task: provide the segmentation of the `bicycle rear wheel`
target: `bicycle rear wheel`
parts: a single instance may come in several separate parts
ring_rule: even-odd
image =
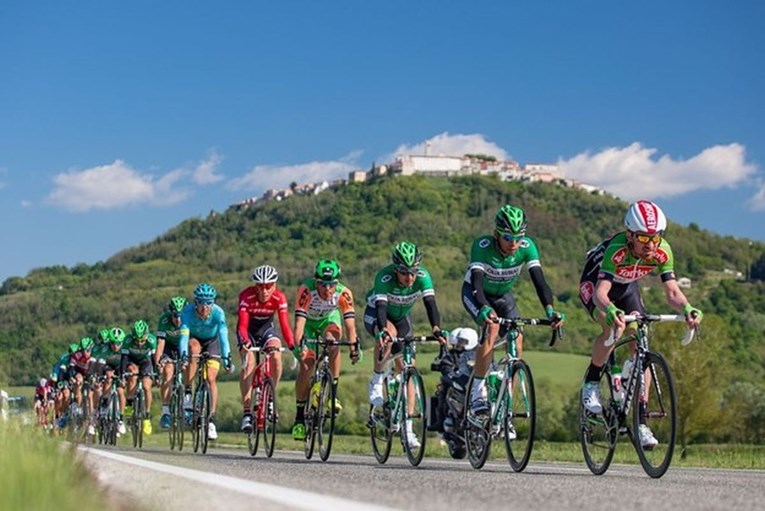
[[[117,441],[117,434],[119,427],[120,408],[119,399],[116,391],[110,394],[108,409],[108,414],[106,423],[107,433],[107,438],[106,443],[110,445],[116,445]],[[112,385],[117,385],[113,381]]]
[[[487,460],[491,447],[492,438],[490,432],[491,416],[489,412],[478,414],[474,414],[470,408],[470,400],[473,390],[474,380],[471,376],[466,393],[465,416],[464,430],[466,447],[468,458],[473,468],[478,469],[482,468]]]
[[[253,422],[252,429],[248,435],[248,449],[252,457],[256,455],[259,447],[260,435],[262,425],[261,418],[262,416],[261,411],[262,407],[261,398],[262,391],[260,386],[256,386],[250,390],[251,415]]]
[[[646,473],[653,478],[658,478],[664,475],[670,465],[674,449],[676,437],[676,418],[677,414],[676,393],[673,378],[668,363],[659,353],[648,353],[644,361],[646,370],[644,378],[640,378],[636,387],[633,409],[633,442],[642,466]],[[652,432],[655,439],[660,442],[656,445],[642,445],[640,429],[643,425],[648,426]],[[642,400],[643,406],[639,406]]]
[[[517,360],[513,362],[507,381],[507,392],[508,400],[504,402],[503,425],[505,444],[509,462],[513,470],[517,472],[523,471],[527,465],[533,448],[536,424],[536,408],[534,384],[530,368],[524,360]]]
[[[264,383],[261,403],[263,407],[262,415],[263,417],[263,438],[266,455],[270,458],[273,454],[275,446],[275,438],[277,421],[276,395],[273,380],[269,377]],[[258,419],[258,426],[260,422]]]
[[[391,413],[390,402],[388,392],[388,379],[386,376],[383,381],[383,406],[377,407],[370,405],[368,424],[373,451],[376,459],[380,464],[384,464],[387,460],[390,454],[392,443],[392,436],[390,427],[391,421]]]
[[[425,450],[428,412],[427,407],[428,402],[422,377],[415,368],[406,374],[402,383],[404,387],[403,414],[406,418],[401,433],[401,437],[404,450],[411,465],[416,466],[421,463]],[[411,396],[408,387],[411,382]]]
[[[319,404],[317,408],[317,420],[319,453],[322,461],[327,461],[330,455],[334,435],[335,411],[334,406],[336,399],[336,391],[331,373],[327,370],[323,375],[319,393]]]
[[[592,474],[601,475],[606,472],[613,458],[618,434],[617,416],[610,404],[610,398],[608,403],[603,403],[603,412],[599,414],[594,414],[586,410],[580,398],[579,411],[580,441],[585,461]],[[611,396],[609,382],[611,377],[610,371],[602,371],[600,383],[601,396]]]

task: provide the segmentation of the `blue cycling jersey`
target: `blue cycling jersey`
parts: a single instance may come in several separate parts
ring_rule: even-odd
[[[205,319],[201,319],[196,313],[195,307],[192,303],[188,303],[184,308],[181,314],[181,322],[179,344],[179,350],[182,357],[188,355],[188,346],[190,337],[202,340],[207,340],[217,337],[221,348],[221,355],[224,359],[229,357],[230,351],[228,336],[228,330],[225,313],[221,307],[214,303],[211,312]]]

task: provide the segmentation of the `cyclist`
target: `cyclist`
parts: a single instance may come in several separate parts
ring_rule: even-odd
[[[355,314],[352,291],[339,281],[341,269],[337,261],[330,259],[322,259],[316,264],[313,277],[302,282],[298,289],[295,310],[294,336],[299,340],[293,353],[300,362],[298,375],[295,383],[296,403],[296,417],[292,432],[294,440],[303,440],[306,434],[304,413],[317,354],[317,345],[313,340],[325,337],[340,340],[342,334],[341,317],[348,337],[352,341],[350,356],[353,363],[359,361],[360,353],[355,321]],[[333,386],[337,389],[341,363],[339,346],[329,347],[330,365],[333,375]],[[334,405],[335,411],[339,412],[342,407],[336,398]]]
[[[141,319],[134,323],[130,334],[125,340],[121,350],[122,358],[120,364],[120,374],[127,372],[133,374],[127,380],[127,406],[132,409],[133,398],[138,382],[138,377],[140,373],[145,399],[145,408],[146,416],[143,420],[141,425],[144,435],[152,435],[152,428],[150,417],[150,413],[152,401],[152,381],[154,377],[154,355],[157,345],[156,337],[150,333],[148,323]]]
[[[71,393],[68,378],[68,374],[71,356],[80,349],[79,343],[70,343],[68,347],[67,351],[62,354],[54,365],[51,372],[52,380],[56,383],[58,391],[55,397],[55,411],[56,423],[59,429],[63,429],[66,425],[66,408],[70,400]]]
[[[179,360],[179,347],[181,320],[181,313],[188,302],[184,296],[174,296],[170,300],[166,308],[159,317],[157,329],[155,336],[157,340],[157,348],[154,359],[155,365],[161,370],[161,384],[162,412],[160,420],[160,428],[169,429],[171,422],[169,406],[176,361]]]
[[[553,294],[544,277],[538,249],[532,238],[526,235],[527,217],[523,209],[509,204],[501,207],[495,215],[495,226],[493,234],[481,236],[473,241],[470,254],[470,259],[462,289],[462,301],[467,311],[482,329],[481,342],[476,352],[473,389],[470,397],[471,409],[474,413],[487,413],[489,409],[485,384],[485,378],[490,368],[492,357],[492,349],[497,338],[507,333],[508,327],[492,321],[497,318],[518,318],[520,314],[512,289],[525,264],[528,268],[530,277],[547,316],[554,321],[553,327],[562,326],[566,316],[553,308]],[[522,357],[523,345],[523,336],[519,335],[516,341],[518,357]]]
[[[101,346],[105,346],[108,347],[109,339],[109,328],[104,328],[99,330],[94,339],[95,342],[94,351]]]
[[[364,324],[366,331],[376,339],[373,374],[369,386],[369,400],[372,405],[380,407],[383,403],[384,360],[379,360],[380,350],[387,356],[400,350],[400,345],[390,346],[389,340],[393,337],[403,337],[412,333],[413,327],[410,312],[416,300],[421,297],[434,335],[445,341],[446,336],[440,327],[440,316],[435,297],[435,291],[430,273],[421,263],[422,255],[416,245],[407,241],[397,243],[392,252],[392,262],[377,273],[374,282],[374,287],[366,294],[367,304],[364,314]],[[396,359],[396,371],[401,371],[402,360]],[[408,437],[416,440],[415,434]]]
[[[261,265],[252,270],[251,279],[255,284],[244,289],[239,295],[237,331],[237,341],[242,363],[240,375],[240,388],[242,397],[243,411],[241,430],[248,434],[252,432],[252,421],[250,395],[255,366],[255,353],[246,350],[255,344],[261,347],[281,348],[281,342],[276,333],[273,319],[274,315],[278,313],[281,332],[289,349],[294,349],[294,337],[289,322],[287,298],[283,292],[277,288],[278,271],[270,265]],[[273,370],[272,375],[275,387],[279,383],[282,372],[282,358],[279,351],[273,353]]]
[[[74,394],[75,400],[78,406],[82,407],[82,387],[85,377],[90,375],[92,370],[92,365],[95,361],[91,355],[95,342],[91,337],[83,337],[80,341],[78,349],[70,355],[69,362],[68,378],[74,389]],[[90,410],[93,410],[92,393],[89,394],[90,406]]]
[[[121,376],[122,362],[122,346],[125,340],[126,335],[123,329],[119,327],[114,327],[107,330],[107,342],[95,348],[93,352],[93,356],[96,360],[98,365],[98,374],[103,377],[104,381],[101,390],[99,404],[100,409],[105,407],[106,403],[104,402],[111,392],[111,385],[117,385],[117,390],[119,402],[118,432],[118,436],[125,434],[126,430],[122,417],[126,402],[124,386],[119,381],[114,379],[116,370],[118,376]]]
[[[38,418],[38,424],[46,427],[48,423],[47,414],[53,398],[54,389],[50,381],[46,378],[41,378],[38,383],[35,389],[34,400],[34,409]]]
[[[684,312],[689,328],[696,327],[704,315],[691,305],[677,284],[671,247],[663,237],[667,224],[663,211],[652,201],[640,200],[630,205],[624,217],[625,230],[609,237],[587,252],[585,267],[580,280],[579,293],[580,299],[594,320],[600,324],[602,331],[595,339],[590,363],[582,389],[582,401],[588,411],[597,414],[602,412],[599,384],[601,370],[614,347],[605,345],[613,327],[615,337],[620,337],[625,330],[624,312],[646,314],[637,281],[658,269],[668,303],[673,309]],[[641,444],[647,448],[655,447],[659,443],[643,419],[639,431]],[[641,417],[646,412],[647,403],[641,399]]]
[[[189,350],[193,356],[207,351],[212,357],[207,363],[207,380],[209,385],[211,401],[208,438],[213,440],[217,439],[217,430],[214,422],[218,396],[217,377],[220,367],[220,363],[217,359],[222,357],[226,371],[230,373],[235,369],[230,359],[230,350],[228,336],[228,328],[224,310],[216,304],[217,290],[211,285],[207,283],[201,283],[194,290],[194,303],[186,305],[182,311],[179,347],[180,355],[186,366],[184,377],[187,395],[191,393],[191,384],[197,369],[197,359],[193,357],[189,358]],[[190,403],[190,399],[186,399],[186,403]]]

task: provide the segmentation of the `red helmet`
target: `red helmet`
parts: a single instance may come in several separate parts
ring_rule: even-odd
[[[640,232],[650,234],[661,233],[666,230],[667,224],[666,218],[662,210],[653,202],[644,200],[640,200],[632,204],[625,215],[624,222],[627,229],[633,232]]]

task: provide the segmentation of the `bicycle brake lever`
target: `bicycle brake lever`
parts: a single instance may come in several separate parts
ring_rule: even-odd
[[[691,343],[696,336],[700,335],[700,334],[698,326],[692,329],[688,329],[686,333],[681,341],[681,346],[686,346]]]

